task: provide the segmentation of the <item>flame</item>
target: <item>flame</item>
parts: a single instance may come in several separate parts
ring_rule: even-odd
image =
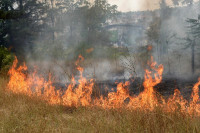
[[[11,75],[10,78],[8,85],[8,87],[12,92],[16,93],[27,94],[29,95],[30,93],[29,89],[30,87],[29,83],[26,80],[26,75],[22,72],[27,70],[27,66],[25,64],[17,68],[18,61],[16,57],[15,58],[15,59],[13,63],[13,65],[9,71],[8,74]]]
[[[148,51],[150,51],[154,48],[153,47],[152,45],[148,45],[147,48]]]
[[[94,48],[90,48],[85,50],[87,51],[85,52],[90,53],[94,51]]]
[[[198,81],[194,86],[190,101],[185,100],[179,90],[175,88],[174,95],[166,99],[165,99],[155,91],[154,87],[162,81],[162,74],[164,69],[163,65],[157,65],[153,60],[153,56],[149,62],[150,69],[146,69],[145,72],[143,85],[145,90],[138,95],[131,96],[129,92],[130,83],[128,81],[124,83],[117,83],[117,87],[116,91],[109,92],[107,97],[100,96],[100,98],[92,98],[92,94],[94,87],[95,82],[92,78],[88,80],[83,76],[84,68],[79,65],[84,59],[80,54],[78,59],[75,63],[76,67],[80,74],[79,78],[77,82],[73,76],[69,85],[66,85],[66,89],[63,93],[53,86],[52,76],[50,73],[47,80],[41,75],[38,74],[36,70],[31,73],[28,73],[28,67],[24,64],[18,67],[18,61],[16,57],[15,60],[11,68],[8,73],[10,75],[10,79],[8,85],[7,90],[13,93],[26,95],[30,96],[35,96],[41,99],[46,101],[51,105],[57,104],[65,106],[72,106],[76,107],[83,106],[96,106],[101,107],[106,109],[117,108],[137,109],[137,108],[145,110],[153,110],[157,107],[160,107],[164,110],[168,112],[173,112],[178,110],[185,113],[194,114],[200,115],[199,93],[200,77]]]
[[[151,68],[155,71],[157,72],[155,73],[154,74],[154,78],[150,75],[152,75],[152,71],[146,69],[145,72],[143,85],[144,87],[144,92],[140,93],[142,94],[140,95],[142,104],[144,104],[148,106],[150,106],[150,108],[152,108],[158,104],[158,100],[155,94],[157,93],[154,90],[154,86],[155,86],[161,82],[162,78],[162,74],[164,69],[163,65],[159,65],[157,69],[156,66],[156,62],[153,62],[153,56],[151,59],[151,64],[149,63]]]
[[[53,85],[52,87],[51,75],[49,75],[49,79],[47,82],[43,77],[36,75],[36,71],[31,74],[27,76],[25,73],[27,72],[27,67],[25,64],[17,68],[18,61],[16,57],[15,58],[13,65],[9,71],[8,74],[10,75],[10,79],[8,83],[8,91],[12,91],[13,93],[20,94],[25,94],[29,96],[38,96],[42,99],[46,100],[47,101],[51,104],[56,104],[60,103],[60,99],[59,92],[57,91],[55,91],[55,87]]]
[[[200,106],[199,102],[200,102],[199,96],[199,92],[200,78],[199,78],[197,83],[194,85],[193,90],[191,97],[192,99],[190,103],[190,113],[195,113],[196,111],[199,115],[200,113]]]
[[[167,106],[168,111],[182,111],[182,112],[186,111],[187,107],[186,109],[187,105],[186,107],[187,103],[187,101],[185,100],[181,94],[181,92],[177,89],[174,90],[174,95],[170,98],[168,99]]]

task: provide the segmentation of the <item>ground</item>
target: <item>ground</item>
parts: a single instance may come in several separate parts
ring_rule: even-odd
[[[109,132],[131,132],[129,133],[138,132],[162,133],[167,132],[187,132],[200,133],[200,117],[194,116],[190,116],[187,114],[182,113],[178,110],[172,113],[167,113],[158,108],[153,111],[116,109],[106,110],[101,108],[95,107],[81,107],[77,108],[73,107],[56,106],[50,105],[42,101],[35,97],[30,97],[22,95],[17,95],[6,91],[7,79],[1,77],[0,84],[0,132],[4,133],[11,132],[35,132],[33,133],[42,132],[76,132],[87,132],[103,132],[101,133]]]

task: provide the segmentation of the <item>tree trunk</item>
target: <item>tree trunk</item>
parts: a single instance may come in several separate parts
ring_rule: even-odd
[[[194,74],[195,70],[195,57],[194,53],[195,41],[192,43],[191,49],[192,53],[191,51],[192,57],[191,61],[192,69],[192,74]]]
[[[19,6],[21,12],[23,9],[23,4],[22,0],[19,0]]]
[[[55,38],[55,34],[54,29],[55,31],[55,22],[53,13],[51,11],[51,15],[52,29],[52,39],[54,43]],[[53,0],[51,0],[51,7],[52,11],[54,7],[53,4]]]
[[[159,42],[157,40],[157,50],[158,62],[160,62],[160,57],[159,46]]]

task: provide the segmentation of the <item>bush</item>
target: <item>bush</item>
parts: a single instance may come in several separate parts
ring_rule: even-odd
[[[11,53],[6,47],[2,46],[0,46],[0,73],[3,74],[7,74],[8,71],[14,60],[14,54]]]

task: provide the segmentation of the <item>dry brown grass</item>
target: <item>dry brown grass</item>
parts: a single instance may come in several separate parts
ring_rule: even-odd
[[[178,111],[171,113],[165,113],[160,109],[155,109],[155,111],[148,111],[134,110],[130,111],[122,109],[105,110],[98,108],[86,108],[82,107],[78,108],[70,108],[59,106],[51,106],[44,102],[43,102],[36,98],[31,98],[26,96],[9,93],[5,91],[7,81],[4,79],[0,79],[0,132],[19,132],[26,133],[31,132],[35,133],[40,132],[80,132],[93,132],[109,132],[107,133],[114,132],[140,132],[161,133],[165,133],[178,132],[183,133],[187,132],[198,133],[200,132],[200,117],[190,117],[186,114],[183,114]]]

